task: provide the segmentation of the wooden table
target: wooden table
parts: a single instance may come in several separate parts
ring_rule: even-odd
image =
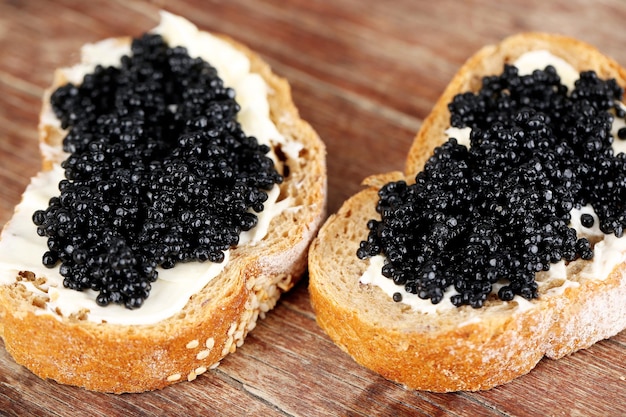
[[[626,66],[626,4],[619,0],[590,1],[582,0],[522,0],[506,3],[486,0],[386,1],[366,0],[163,1],[68,1],[5,0],[0,5],[0,224],[5,224],[30,177],[39,169],[36,126],[43,88],[51,82],[53,68],[73,62],[81,44],[111,36],[140,34],[156,25],[160,6],[187,17],[204,29],[229,34],[261,53],[279,74],[291,80],[296,105],[328,145],[329,212],[337,210],[343,200],[360,189],[360,181],[369,174],[403,169],[403,161],[416,130],[457,68],[480,47],[516,32],[530,30],[558,31],[588,41]],[[219,366],[191,383],[182,383],[160,391],[134,395],[106,395],[41,380],[13,362],[0,341],[0,415],[243,415],[354,416],[377,415],[570,416],[626,416],[626,332],[559,361],[543,360],[532,373],[488,392],[441,394],[408,391],[355,364],[350,358],[333,345],[316,324],[304,281],[283,299],[276,308],[248,337],[244,345]]]

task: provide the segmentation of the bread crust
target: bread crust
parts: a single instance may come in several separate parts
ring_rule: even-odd
[[[16,360],[40,377],[53,379],[61,383],[80,386],[91,390],[117,393],[153,390],[184,380],[193,380],[242,344],[247,333],[255,327],[256,320],[274,307],[281,294],[294,286],[305,271],[307,263],[307,250],[325,215],[327,187],[324,144],[310,125],[301,119],[293,102],[288,82],[274,74],[268,64],[250,49],[228,37],[218,35],[249,58],[252,72],[260,74],[269,87],[270,116],[281,134],[289,140],[300,142],[304,146],[297,159],[285,154],[283,163],[289,166],[289,174],[281,185],[281,197],[293,198],[296,209],[284,211],[271,221],[268,236],[253,246],[232,248],[229,262],[223,272],[192,297],[179,314],[152,325],[119,325],[91,322],[74,317],[56,317],[39,313],[33,295],[18,283],[0,287],[0,325],[6,349]],[[45,146],[59,146],[63,135],[58,129],[42,121],[39,128],[41,143]],[[64,78],[57,72],[54,83],[44,96],[42,114],[49,110],[49,96],[54,89],[64,83]],[[43,155],[43,170],[50,169],[54,161]],[[130,38],[120,38],[119,42],[130,42]]]
[[[448,86],[417,134],[408,156],[404,175],[393,173],[370,177],[364,182],[368,187],[346,201],[336,214],[330,216],[311,245],[309,257],[309,290],[318,323],[338,346],[353,357],[356,362],[412,389],[440,392],[485,390],[510,381],[528,372],[545,356],[555,359],[590,346],[599,340],[613,336],[626,327],[626,265],[620,264],[603,280],[582,278],[580,272],[589,261],[576,260],[568,265],[568,279],[575,279],[579,284],[561,288],[540,287],[540,298],[525,306],[489,299],[484,307],[479,309],[463,306],[444,313],[420,313],[401,303],[395,303],[377,287],[360,284],[359,279],[369,264],[355,257],[360,241],[367,239],[366,221],[380,217],[375,210],[378,189],[387,181],[402,179],[412,183],[435,147],[445,142],[450,116],[447,105],[457,93],[478,90],[482,76],[500,73],[505,62],[511,62],[524,52],[537,49],[546,49],[568,61],[578,70],[594,69],[604,78],[616,78],[621,87],[626,85],[626,71],[587,44],[561,36],[539,33],[524,33],[503,40],[500,44],[483,48],[463,65]]]

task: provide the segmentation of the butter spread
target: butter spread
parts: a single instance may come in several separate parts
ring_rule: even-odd
[[[32,271],[39,277],[46,277],[46,285],[36,287],[27,281],[20,281],[32,292],[50,299],[38,313],[67,316],[86,311],[88,321],[131,325],[152,324],[173,316],[185,306],[189,298],[222,272],[229,260],[229,251],[225,251],[225,259],[222,263],[200,262],[179,263],[172,269],[158,268],[159,279],[152,284],[150,295],[140,309],[131,311],[120,305],[98,306],[95,301],[97,292],[90,290],[80,292],[65,288],[58,267],[49,270],[42,264],[41,257],[47,250],[46,239],[38,236],[31,216],[37,210],[47,207],[49,198],[58,194],[58,183],[64,176],[64,170],[56,163],[50,171],[40,173],[32,179],[15,211],[14,216],[4,228],[0,242],[0,285],[9,285],[15,282],[19,271]],[[162,11],[160,24],[153,32],[161,34],[169,46],[185,46],[192,57],[201,57],[216,68],[225,85],[234,88],[241,110],[237,118],[247,135],[256,137],[259,142],[271,145],[280,144],[288,158],[297,158],[301,148],[286,141],[270,118],[267,83],[257,74],[250,73],[250,61],[245,55],[223,40],[201,31],[185,19]],[[120,57],[131,52],[129,45],[113,38],[93,44],[85,45],[81,51],[81,63],[61,70],[69,82],[80,84],[84,75],[93,71],[97,64],[119,66]],[[292,198],[278,201],[280,190],[276,186],[269,192],[264,211],[258,214],[258,222],[254,228],[241,234],[239,244],[255,245],[267,234],[271,220],[293,204]],[[41,148],[44,157],[59,162],[67,155],[55,147],[42,143]],[[41,123],[59,127],[60,122],[51,111],[42,114]],[[278,164],[275,154],[271,151],[269,155]]]
[[[598,218],[590,205],[578,209],[572,209],[570,226],[576,230],[578,237],[587,237],[591,242],[595,242],[593,262],[587,264],[580,273],[580,278],[605,280],[616,266],[626,261],[626,239],[621,239],[612,234],[606,235],[600,231]],[[377,286],[391,298],[398,292],[402,297],[401,302],[410,306],[413,310],[426,314],[437,313],[458,308],[450,302],[450,296],[457,294],[452,285],[445,293],[441,302],[434,304],[428,299],[421,299],[418,295],[407,292],[404,287],[394,284],[392,280],[383,276],[381,270],[386,258],[380,254],[369,259],[369,265],[358,281],[362,284]],[[526,52],[512,64],[518,68],[519,75],[531,74],[535,69],[542,69],[549,65],[554,66],[561,79],[562,84],[568,86],[568,91],[572,91],[579,74],[569,63],[545,50]],[[567,288],[580,286],[579,282],[569,280],[564,260],[552,265],[549,271],[537,273],[546,275],[537,280],[540,286],[542,281],[562,282],[561,285],[551,288],[544,294],[548,296],[561,295]],[[467,127],[463,128],[449,127],[445,132],[447,138],[455,138],[459,144],[469,147],[471,128]],[[626,125],[622,119],[615,118],[612,126],[613,146],[615,154],[626,151],[626,140],[617,139],[617,131]],[[503,303],[513,305],[517,314],[535,308],[533,302],[516,295],[512,301]],[[592,214],[595,224],[590,228],[583,227],[580,222],[580,216],[584,213]],[[492,294],[496,294],[506,282],[493,283]],[[464,325],[476,322],[470,318]],[[621,107],[626,109],[625,105],[620,103]]]

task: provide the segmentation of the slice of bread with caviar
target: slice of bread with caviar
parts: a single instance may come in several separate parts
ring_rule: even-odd
[[[183,301],[181,307],[165,318],[151,321],[149,312],[145,323],[126,324],[126,319],[148,307],[152,297],[159,297],[164,309],[170,308],[169,280],[158,294],[149,293],[142,307],[132,292],[123,303],[124,290],[106,293],[100,287],[101,306],[96,307],[96,291],[85,289],[61,296],[61,285],[51,283],[49,277],[10,263],[10,257],[34,256],[40,264],[43,253],[18,254],[11,245],[2,246],[4,275],[0,276],[0,306],[4,345],[14,359],[40,377],[92,390],[117,393],[155,390],[180,381],[190,380],[217,366],[224,357],[242,345],[247,334],[276,304],[280,296],[296,284],[306,269],[308,248],[325,215],[326,185],[325,147],[313,128],[301,118],[293,102],[288,82],[276,75],[260,56],[231,38],[202,32],[180,17],[163,12],[160,28],[169,26],[168,43],[186,39],[189,54],[206,49],[224,56],[218,69],[239,64],[236,76],[243,79],[242,73],[251,74],[248,83],[262,89],[265,103],[238,102],[242,113],[260,107],[259,114],[266,114],[276,128],[268,130],[272,136],[267,148],[259,147],[261,155],[269,151],[275,155],[275,168],[281,178],[274,177],[275,207],[264,237],[232,246],[222,262],[215,262],[222,270]],[[111,61],[107,52],[121,48],[130,51],[131,38],[118,38],[84,46],[82,63],[77,66],[56,71],[54,84],[45,94],[40,125],[43,170],[28,188],[33,188],[67,157],[62,148],[67,132],[56,117],[50,102],[53,92],[75,77],[75,72],[86,66],[93,72],[96,64],[119,66],[119,59]],[[200,116],[190,123],[196,130],[179,141],[186,143],[213,135],[211,117]],[[226,142],[257,149],[255,141],[230,136],[217,147],[195,148],[198,152],[217,154],[224,151]],[[34,222],[18,222],[15,216],[4,228],[3,241],[11,240],[11,227],[23,228],[40,240]],[[82,307],[75,311],[67,310],[60,300],[72,300],[85,295],[93,309]],[[106,309],[115,308],[121,312],[116,321],[90,318],[97,308]],[[167,53],[175,57],[170,66],[185,66],[185,52],[175,48],[170,44]],[[158,99],[154,90],[128,99],[156,106]],[[214,78],[210,83],[228,102],[240,92],[224,90]],[[193,288],[195,277],[183,268],[175,279]],[[239,175],[223,162],[219,162],[212,175]],[[190,63],[201,67],[197,80],[213,71],[197,60]],[[193,100],[176,104],[164,103],[172,114]],[[239,215],[244,223],[238,230],[250,229],[250,215]],[[161,280],[138,286],[155,292]],[[263,206],[264,196],[247,212],[261,215],[258,205]],[[226,210],[238,194],[224,195]],[[199,250],[197,259],[204,259],[212,254]],[[195,262],[187,262],[167,270],[175,271]],[[193,226],[182,230],[184,235],[194,235]],[[227,111],[218,103],[217,118]],[[132,261],[120,254],[119,265]],[[262,155],[253,160],[267,167]],[[247,182],[255,172],[241,174]],[[227,129],[236,129],[238,125],[230,122]],[[100,83],[102,95],[109,88]],[[181,219],[195,215],[181,212]],[[7,279],[7,271],[19,271]],[[159,43],[159,39],[152,37],[147,42]],[[204,218],[196,218],[197,224],[202,224]],[[131,173],[125,179],[138,178]],[[139,49],[149,47],[139,42]],[[191,153],[177,152],[191,158]],[[122,227],[134,228],[132,222]],[[140,109],[141,116],[150,112]],[[220,161],[231,161],[226,156]]]
[[[486,390],[528,373],[545,356],[556,360],[626,329],[626,249],[623,226],[624,155],[612,150],[626,135],[621,94],[626,82],[626,70],[591,46],[568,37],[537,33],[522,33],[480,50],[459,69],[417,134],[407,159],[405,171],[369,177],[363,183],[368,187],[346,201],[336,214],[329,217],[311,246],[309,256],[310,295],[318,323],[341,349],[350,354],[358,363],[412,389],[440,392]],[[581,78],[573,92],[572,72]],[[564,91],[558,73],[569,87]],[[615,168],[604,172],[601,165]],[[591,205],[598,213],[583,207]]]

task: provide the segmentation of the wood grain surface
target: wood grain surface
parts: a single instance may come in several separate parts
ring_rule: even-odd
[[[160,7],[185,16],[204,29],[228,34],[258,51],[278,73],[291,81],[295,103],[324,140],[328,148],[329,212],[337,210],[343,200],[360,189],[361,180],[371,174],[401,169],[414,134],[457,68],[480,47],[519,31],[536,30],[558,32],[584,39],[626,66],[626,4],[621,0],[523,0],[507,2],[484,0],[388,1],[366,0],[152,1],[64,1],[6,0],[0,1],[0,225],[7,221],[30,177],[40,168],[36,131],[42,91],[51,81],[54,68],[75,62],[80,45],[107,37],[140,34],[156,25]],[[488,392],[440,394],[409,391],[361,367],[334,346],[316,324],[304,281],[285,297],[248,337],[245,344],[213,371],[208,372],[191,383],[181,383],[160,391],[129,395],[100,394],[41,380],[11,360],[0,341],[0,415],[73,416],[141,415],[300,416],[626,416],[626,332],[558,361],[544,360],[530,374]]]

